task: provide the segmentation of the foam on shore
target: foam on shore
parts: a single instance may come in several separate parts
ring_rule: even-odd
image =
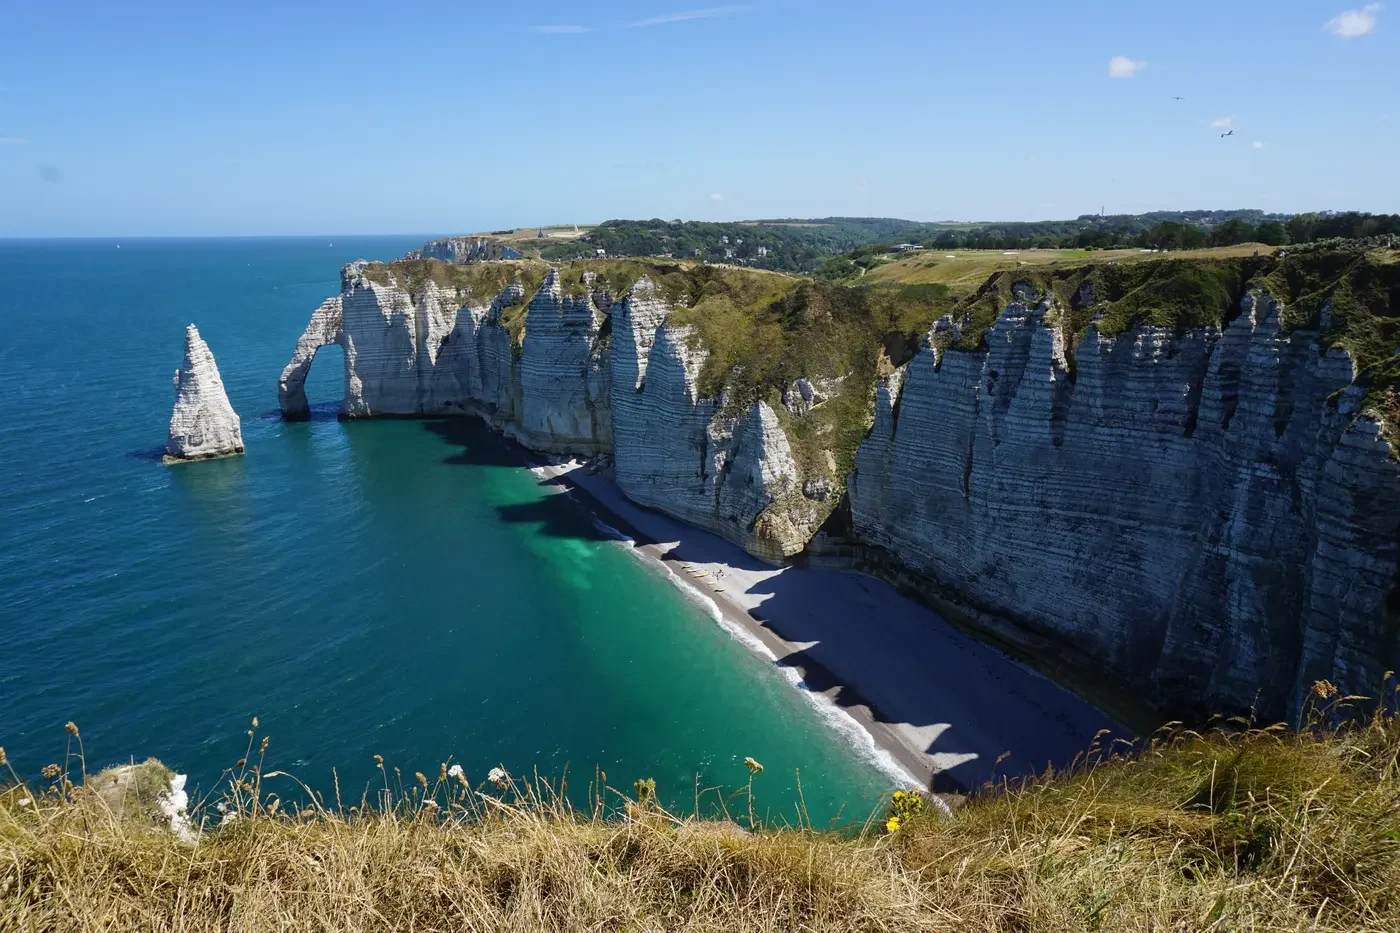
[[[872,734],[854,717],[825,695],[810,689],[797,669],[783,664],[773,651],[756,635],[741,624],[728,619],[715,600],[678,575],[664,562],[637,548],[634,538],[605,522],[598,513],[604,506],[568,475],[579,464],[572,460],[552,467],[560,473],[552,474],[550,465],[534,463],[528,467],[542,481],[562,477],[567,481],[567,493],[577,489],[587,497],[587,502],[574,498],[590,513],[595,528],[612,538],[646,563],[658,570],[690,600],[699,606],[732,637],[761,658],[773,664],[781,674],[812,706],[823,721],[841,735],[860,758],[872,764],[898,787],[921,788],[922,784],[907,771],[890,752],[879,745]]]
[[[670,581],[690,599],[699,605],[732,637],[752,652],[775,666],[786,680],[811,704],[822,720],[841,735],[861,758],[871,763],[894,782],[895,786],[907,788],[921,788],[922,784],[905,769],[890,752],[879,746],[874,737],[860,722],[825,695],[810,689],[796,668],[782,664],[774,652],[757,636],[741,624],[727,618],[715,600],[705,594],[677,574],[663,562],[631,546],[632,553],[660,569]],[[631,545],[631,538],[623,538]]]

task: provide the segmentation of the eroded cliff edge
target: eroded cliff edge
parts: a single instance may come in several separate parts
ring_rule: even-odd
[[[317,347],[334,342],[345,348],[344,417],[475,413],[535,450],[613,455],[615,480],[630,499],[717,532],[767,560],[798,556],[821,527],[864,562],[912,573],[974,616],[994,616],[1087,664],[1171,713],[1255,710],[1266,719],[1292,712],[1305,686],[1322,677],[1363,695],[1400,659],[1395,583],[1400,532],[1400,471],[1388,437],[1385,380],[1394,366],[1396,283],[1392,256],[1328,255],[1188,267],[1182,259],[1134,267],[1002,273],[968,299],[948,305],[914,289],[884,293],[736,270],[635,263],[575,263],[558,272],[532,263],[487,263],[465,268],[424,261],[347,266],[341,294],[318,309],[281,381],[282,411],[290,419],[308,413],[301,385]],[[917,343],[911,334],[945,310]]]

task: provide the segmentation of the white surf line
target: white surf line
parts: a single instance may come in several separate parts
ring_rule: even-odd
[[[645,563],[661,570],[666,578],[687,597],[704,608],[715,622],[750,651],[771,664],[812,706],[824,722],[841,736],[860,758],[873,765],[900,788],[923,790],[923,784],[901,765],[892,753],[880,746],[871,732],[852,715],[824,694],[811,689],[795,668],[781,664],[775,653],[759,638],[742,625],[727,619],[715,600],[686,581],[665,562],[646,553],[637,547],[634,539],[603,521],[592,507],[575,497],[576,502],[586,507],[596,526]],[[541,479],[553,479],[545,465],[528,467]],[[697,578],[705,575],[694,570],[694,564],[681,564]],[[935,795],[928,795],[941,810],[947,806]],[[560,467],[578,464],[572,461]]]
[[[780,663],[775,653],[759,638],[742,625],[727,618],[714,600],[679,576],[667,564],[633,547],[633,553],[664,571],[667,578],[688,597],[705,608],[713,620],[732,637],[753,653],[774,666],[789,684],[798,690],[817,712],[820,718],[849,744],[860,758],[872,764],[900,788],[923,788],[922,783],[906,770],[890,752],[879,745],[872,734],[853,716],[824,694],[813,690],[807,685],[797,669]]]

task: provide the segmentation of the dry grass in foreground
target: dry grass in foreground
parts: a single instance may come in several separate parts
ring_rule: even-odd
[[[572,808],[543,787],[495,774],[495,781],[472,788],[451,768],[353,807],[288,809],[266,790],[256,758],[231,776],[223,805],[235,818],[187,844],[147,817],[149,774],[111,783],[112,771],[74,788],[60,773],[46,792],[15,785],[0,793],[0,930],[304,930],[543,931],[564,930],[1195,931],[1400,930],[1400,723],[1393,715],[1341,722],[1331,706],[1310,728],[1166,733],[1129,761],[1102,752],[1074,771],[989,790],[968,800],[950,819],[931,807],[909,816],[891,834],[883,821],[846,835],[797,829],[749,830],[737,823],[676,819],[657,806],[647,781],[609,817]],[[1319,701],[1335,701],[1320,684]],[[194,816],[219,817],[213,806]]]

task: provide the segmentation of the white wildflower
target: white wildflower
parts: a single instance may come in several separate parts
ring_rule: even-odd
[[[19,799],[18,803],[21,807],[30,805],[32,802],[31,798],[27,797],[24,797]]]
[[[459,764],[453,764],[448,770],[448,775],[455,778],[459,778],[463,776],[463,767]]]
[[[494,766],[488,774],[488,781],[500,785],[504,785],[508,777],[507,772],[502,768]]]

